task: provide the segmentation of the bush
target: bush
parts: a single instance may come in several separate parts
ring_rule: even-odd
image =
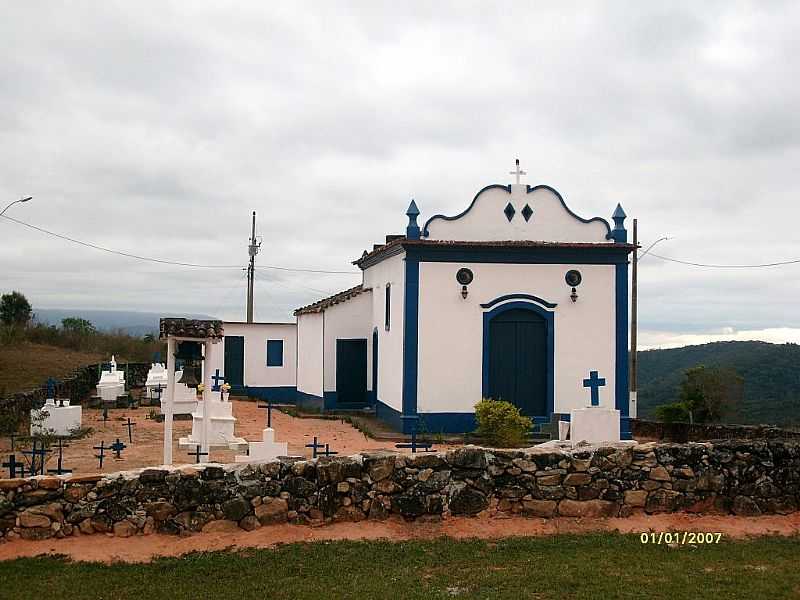
[[[681,402],[674,403],[657,406],[655,412],[656,418],[660,421],[667,423],[685,422],[689,422],[689,415],[685,405]]]
[[[519,408],[507,401],[488,399],[483,399],[475,405],[475,414],[478,425],[475,433],[484,439],[489,443],[496,446],[518,446],[525,442],[528,432],[532,429],[533,423],[531,419],[521,414]]]

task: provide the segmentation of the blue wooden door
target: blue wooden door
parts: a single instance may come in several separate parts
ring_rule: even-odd
[[[378,394],[378,372],[379,374],[378,365],[379,352],[378,345],[378,333],[377,328],[373,331],[372,338],[372,402],[377,404]]]
[[[231,385],[233,393],[238,393],[243,389],[244,383],[244,336],[225,336],[224,349],[224,372],[225,382]]]
[[[491,398],[509,401],[521,409],[522,413],[529,416],[543,416],[547,414],[547,387],[546,322],[542,317],[532,311],[521,309],[514,309],[503,312],[491,320],[489,327],[489,394]]]
[[[338,339],[336,346],[336,379],[337,405],[364,405],[367,401],[367,339]]]

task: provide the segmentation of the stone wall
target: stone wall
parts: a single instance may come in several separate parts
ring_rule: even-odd
[[[632,419],[631,424],[632,435],[636,439],[643,439],[682,443],[696,441],[731,439],[765,440],[778,439],[785,439],[800,440],[800,430],[795,431],[764,425],[757,426],[739,425],[713,424],[665,423],[661,422]]]
[[[385,519],[393,513],[408,519],[440,519],[455,515],[514,513],[537,517],[606,517],[675,511],[729,513],[744,515],[795,512],[800,501],[800,444],[776,441],[755,442],[724,441],[715,443],[665,444],[587,448],[568,451],[535,448],[524,451],[505,451],[466,447],[443,454],[400,455],[388,452],[312,460],[290,459],[259,465],[198,465],[167,470],[151,469],[100,476],[0,480],[0,533],[6,540],[31,539],[112,532],[123,537],[157,531],[180,535],[203,530],[248,529],[284,522],[317,524],[333,520]]]

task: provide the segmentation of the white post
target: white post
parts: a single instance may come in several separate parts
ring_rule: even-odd
[[[167,388],[166,400],[163,404],[164,424],[164,434],[163,461],[165,465],[171,465],[173,461],[173,448],[172,444],[173,428],[173,415],[175,387],[175,339],[172,335],[167,337]]]
[[[211,376],[211,362],[213,353],[212,349],[214,345],[211,339],[206,339],[204,345],[204,359],[202,365],[202,380],[204,387],[202,395],[202,423],[201,446],[201,451],[207,453],[205,459],[210,463],[210,455],[209,442],[208,438],[210,413],[208,406],[212,394],[211,390],[213,383]]]

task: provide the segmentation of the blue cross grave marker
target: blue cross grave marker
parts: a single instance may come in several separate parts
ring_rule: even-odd
[[[214,382],[211,391],[220,391],[221,387],[220,386],[220,381],[225,382],[224,376],[219,374],[219,369],[215,369],[215,374],[210,377]]]
[[[16,461],[16,457],[14,454],[10,454],[7,462],[2,463],[2,468],[9,468],[9,477],[12,479],[16,478],[19,473],[19,477],[24,477],[25,473],[25,467],[24,463]]]
[[[28,451],[23,450],[21,454],[30,456],[30,475],[33,476],[40,474],[44,475],[45,458],[48,451],[45,449],[43,441],[40,446],[34,438],[32,449]],[[37,464],[37,457],[39,457],[39,464]]]
[[[325,447],[322,443],[318,443],[318,439],[316,435],[313,438],[313,443],[304,446],[312,449],[312,458],[317,458],[318,449]]]
[[[65,474],[72,473],[72,469],[67,469],[63,467],[63,448],[68,447],[68,445],[63,444],[63,442],[60,438],[58,441],[58,454],[57,469],[48,469],[47,473],[52,474],[60,475]]]
[[[257,408],[266,409],[268,410],[267,419],[267,427],[271,429],[271,418],[272,406],[272,402],[271,398],[267,398],[267,405],[261,404],[257,404]]]
[[[583,380],[583,387],[591,388],[591,406],[599,406],[599,387],[602,387],[606,385],[606,379],[598,377],[598,371],[590,371],[589,378]]]
[[[57,381],[51,377],[49,377],[46,383],[47,387],[47,398],[50,399],[55,397],[55,386]]]
[[[121,459],[121,453],[127,446],[123,443],[117,438],[114,444],[110,445],[109,448],[111,450],[116,454],[116,459]]]
[[[433,452],[431,443],[427,442],[417,442],[417,434],[416,430],[411,433],[411,443],[401,443],[395,444],[395,448],[410,448],[412,453],[416,453],[418,448],[425,452]]]

